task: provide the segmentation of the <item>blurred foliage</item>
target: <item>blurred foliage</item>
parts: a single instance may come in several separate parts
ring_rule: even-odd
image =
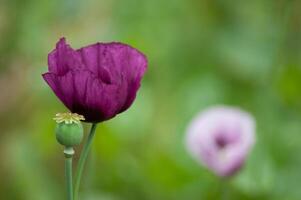
[[[134,105],[126,112],[99,126],[82,187],[82,200],[178,200],[221,199],[224,194],[228,200],[247,199],[300,200],[301,158],[301,114],[301,0],[256,0],[250,1],[226,0],[153,0],[149,1],[133,0],[122,1],[76,0],[0,0],[0,124],[1,128],[0,163],[0,199],[33,200],[64,199],[63,151],[54,138],[54,113],[66,110],[41,78],[41,74],[47,70],[47,54],[54,46],[59,37],[65,36],[74,48],[98,41],[121,41],[132,45],[142,50],[149,57],[149,68]],[[185,150],[183,139],[187,124],[196,113],[208,106],[215,104],[225,104],[239,106],[253,113],[257,120],[257,143],[244,168],[237,176],[225,181],[218,178],[192,160]]]

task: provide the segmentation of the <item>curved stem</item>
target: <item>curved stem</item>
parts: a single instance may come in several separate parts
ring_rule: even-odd
[[[95,132],[97,124],[95,123],[93,123],[91,128],[90,131],[89,135],[86,142],[83,147],[83,149],[80,156],[78,163],[78,165],[76,171],[76,175],[74,187],[74,200],[78,200],[79,190],[80,183],[82,174],[84,167],[89,151],[90,150],[92,141],[95,134]]]
[[[74,153],[73,148],[71,147],[66,147],[64,151],[65,157],[65,174],[66,180],[67,196],[67,200],[73,200],[73,192],[72,175],[72,157]]]

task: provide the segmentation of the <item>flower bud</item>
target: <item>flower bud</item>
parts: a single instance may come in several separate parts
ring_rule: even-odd
[[[56,134],[56,138],[59,143],[67,147],[71,147],[80,144],[83,138],[83,129],[82,125],[79,121],[84,119],[83,116],[73,113],[58,113],[60,114],[56,114],[55,121],[56,119],[57,124],[55,132]]]

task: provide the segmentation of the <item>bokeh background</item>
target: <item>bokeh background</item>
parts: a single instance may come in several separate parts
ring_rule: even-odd
[[[47,55],[61,36],[65,36],[70,44],[75,48],[99,41],[120,41],[128,43],[144,52],[149,58],[149,69],[144,79],[136,101],[128,111],[99,126],[83,180],[81,196],[85,200],[213,200],[222,198],[243,200],[254,199],[301,200],[301,14],[301,0],[254,0],[250,1],[228,0],[84,0],[0,0],[0,175],[0,200],[65,200],[64,159],[61,146],[57,144],[54,135],[55,122],[51,119],[55,114],[66,110],[42,79],[41,74],[47,70]],[[257,143],[242,171],[230,180],[221,180],[193,160],[186,152],[183,139],[187,125],[194,115],[203,109],[214,104],[224,104],[238,106],[252,113],[257,119]]]

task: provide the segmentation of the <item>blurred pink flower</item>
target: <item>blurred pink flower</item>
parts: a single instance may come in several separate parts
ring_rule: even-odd
[[[195,159],[219,176],[225,177],[233,175],[238,172],[244,163],[247,156],[252,147],[255,142],[255,121],[251,115],[237,108],[222,106],[217,106],[207,109],[196,116],[189,126],[187,131],[186,140],[187,149]]]

